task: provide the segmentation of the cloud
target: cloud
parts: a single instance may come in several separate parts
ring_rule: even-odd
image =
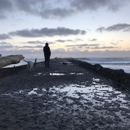
[[[75,14],[75,10],[74,10],[70,8],[64,7],[62,5],[62,9],[60,5],[58,6],[56,6],[56,4],[58,5],[57,0],[52,0],[54,1],[50,0],[0,0],[0,10],[3,16],[7,15],[6,14],[6,13],[19,12],[17,13],[24,12],[26,14],[34,15],[35,16],[39,16],[45,19],[52,18],[64,18],[69,16],[73,14],[74,12]]]
[[[66,45],[66,47],[83,47],[89,45],[87,44],[77,44],[73,45]]]
[[[119,43],[112,42],[109,44],[116,45]]]
[[[91,39],[88,41],[97,41],[97,39]]]
[[[39,13],[38,14],[43,18],[49,19],[50,18],[56,18],[54,17],[61,18],[65,18],[72,15],[72,13],[73,15],[75,11],[72,9],[58,8],[54,9],[49,9],[42,11]]]
[[[51,58],[60,57],[74,57],[72,58],[79,57],[114,57],[112,56],[117,57],[128,57],[130,55],[130,51],[113,51],[111,50],[107,51],[109,50],[102,51],[94,49],[91,52],[87,50],[87,49],[83,51],[74,47],[71,49],[66,50],[62,48],[56,49],[51,50],[52,53]],[[23,57],[30,58],[43,58],[44,61],[44,56],[43,54],[42,47],[41,45],[31,46],[14,46],[9,43],[4,42],[0,42],[0,54],[1,52],[2,56],[6,56],[11,54],[14,55],[12,54],[16,55],[14,54],[21,54],[25,56]],[[101,47],[107,49],[107,45],[106,47]],[[108,48],[111,48],[111,46],[108,46]],[[84,44],[81,45],[84,46]]]
[[[35,50],[37,48],[41,48],[42,50],[43,46],[41,45],[37,45],[35,46],[15,46],[15,48],[22,49],[31,49]]]
[[[49,37],[58,36],[63,36],[76,35],[80,35],[78,34],[83,35],[87,34],[86,33],[86,32],[85,30],[81,30],[77,29],[76,30],[62,27],[57,27],[59,28],[49,28],[35,29],[29,30],[27,29],[14,31],[9,33],[10,35],[14,36],[29,37],[41,37],[45,36],[43,37],[47,36]]]
[[[39,48],[40,49],[44,48],[43,47],[42,45],[37,45],[33,46],[29,45],[31,46],[15,46],[9,43],[5,42],[0,42],[0,51],[3,50],[6,52],[6,51],[11,50],[9,51],[14,50],[12,51],[21,50],[31,50],[29,49],[34,50],[35,50]]]
[[[98,32],[102,32],[106,29],[103,27],[101,27],[95,30]]]
[[[130,24],[122,23],[118,23],[120,24],[117,24],[110,26],[106,28],[105,27],[101,27],[97,29],[98,32],[109,31],[125,31],[123,32],[128,31],[130,31]]]
[[[99,44],[76,44],[74,45],[65,45],[68,47],[72,47],[77,46],[75,47],[83,46],[81,47],[86,46],[99,46]]]
[[[82,39],[76,38],[75,41],[84,41]]]
[[[29,41],[26,43],[33,44],[43,44],[43,42],[36,40],[38,41]]]
[[[72,50],[77,49],[82,49],[80,48],[84,49],[88,49],[92,51],[93,50],[101,50],[112,49],[119,48],[116,46],[100,46],[100,44],[76,44],[74,45],[67,45],[65,46],[69,48],[68,49]]]
[[[2,40],[11,39],[9,35],[7,34],[0,34],[0,40]]]
[[[56,40],[56,42],[64,43],[65,42],[75,42],[72,40],[62,40],[58,39],[60,40]]]
[[[17,14],[22,12],[26,14],[43,17],[41,18],[45,19],[56,18],[65,18],[77,13],[77,12],[81,12],[87,10],[96,11],[101,8],[107,8],[107,9],[112,11],[116,11],[129,2],[129,0],[126,0],[122,2],[121,0],[65,0],[67,1],[61,0],[40,0],[0,0],[0,9],[1,15],[4,19],[5,18],[10,14],[11,16],[13,12],[15,15],[17,11]],[[1,19],[2,17],[0,17]]]
[[[69,40],[59,40],[61,39],[57,40],[54,42],[59,42],[63,43],[68,42],[73,42],[84,41],[81,39]]]
[[[71,4],[72,6],[73,7],[77,10],[83,11],[84,10],[90,10],[95,11],[100,8],[104,8],[104,7],[108,9],[108,10],[115,11],[122,7],[122,6],[126,4],[126,2],[130,2],[127,0],[123,1],[123,2],[120,0],[113,0],[115,1],[111,0],[81,0],[83,1],[79,0],[72,0]]]
[[[8,17],[4,16],[6,15],[0,14],[0,19],[3,20],[1,19],[6,19]]]
[[[5,42],[0,42],[0,50],[3,50],[13,48],[13,45],[9,43]]]
[[[99,46],[99,44],[76,44],[74,45],[66,45],[66,47],[88,47],[95,46]]]
[[[1,13],[11,11],[13,10],[13,4],[12,0],[0,0],[0,11]]]
[[[93,47],[90,49],[112,49],[117,48],[119,47],[109,46],[101,46],[103,47],[96,46],[98,47]]]

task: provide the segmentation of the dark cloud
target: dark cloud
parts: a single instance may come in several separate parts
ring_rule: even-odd
[[[54,17],[61,18],[65,18],[73,14],[74,14],[75,11],[72,9],[58,8],[54,9],[49,9],[39,12],[39,15],[43,18],[48,18],[46,19],[51,18],[56,18]]]
[[[43,42],[36,40],[38,41],[29,41],[26,43],[33,44],[43,44]]]
[[[98,28],[97,31],[101,32],[104,31],[130,31],[130,24],[122,23],[118,23],[120,24],[116,24],[108,27],[107,28],[103,27]]]
[[[74,14],[78,12],[80,12],[86,10],[90,10],[95,11],[101,8],[106,8],[113,11],[117,10],[123,6],[124,5],[126,5],[126,2],[129,2],[129,0],[126,0],[122,2],[121,0],[70,0],[72,1],[68,0],[65,1],[61,0],[58,3],[57,0],[20,0],[0,0],[0,6],[1,16],[4,16],[5,19],[8,14],[12,14],[12,12],[17,13],[23,12],[26,14],[30,14],[35,16],[39,16],[43,18],[43,19],[54,18],[65,18]],[[66,3],[68,4],[63,4]]]
[[[96,11],[97,9],[106,7],[108,10],[112,10],[113,11],[117,10],[121,7],[127,3],[125,2],[130,2],[127,0],[123,1],[123,2],[119,0],[113,0],[115,1],[111,0],[81,0],[83,1],[79,0],[72,0],[71,4],[72,6],[73,7],[77,9],[75,10],[81,10],[79,11],[84,10],[89,10]]]
[[[63,18],[67,17],[71,15],[75,12],[73,9],[65,7],[61,8],[61,6],[57,7],[53,6],[59,3],[54,3],[57,1],[55,0],[54,1],[48,0],[0,0],[0,10],[3,16],[4,15],[5,16],[7,11],[8,13],[13,12],[23,12],[27,14],[35,15],[36,16],[40,16],[45,19],[52,18]]]
[[[96,31],[98,32],[102,32],[106,29],[103,27],[98,28]]]
[[[37,29],[27,30],[29,29],[15,31],[8,33],[13,36],[29,37],[42,37],[49,36],[47,37],[58,36],[64,36],[75,35],[82,34],[80,35],[85,35],[86,33],[86,31],[85,30],[81,30],[77,29],[76,30],[62,27],[57,27],[59,28],[47,28]]]
[[[30,12],[34,13],[37,8],[37,4],[41,1],[37,0],[37,2],[33,0],[21,0],[23,1],[19,0],[14,0],[14,4],[17,9],[24,12],[28,13],[32,13]],[[43,1],[43,3],[44,3],[44,2]]]
[[[43,48],[43,46],[41,45],[38,45],[34,46],[15,46],[15,48],[22,49],[34,49],[35,50],[37,48]]]
[[[0,34],[0,40],[2,40],[11,39],[9,35],[7,34]]]
[[[56,40],[56,42],[64,43],[65,42],[75,42],[72,40]]]
[[[125,23],[121,24],[117,24],[109,27],[104,30],[108,31],[130,31],[130,24],[126,24]]]
[[[3,50],[13,48],[13,45],[9,43],[5,42],[0,42],[0,50]]]
[[[5,12],[5,13],[13,10],[13,4],[12,0],[0,0],[0,11],[1,13]]]

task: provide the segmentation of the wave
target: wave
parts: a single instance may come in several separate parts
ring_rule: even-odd
[[[95,64],[99,64],[104,67],[114,69],[123,69],[126,73],[130,73],[130,57],[122,57],[124,58],[120,57],[122,58],[95,58],[85,59],[81,59],[81,61],[87,62],[94,65]]]

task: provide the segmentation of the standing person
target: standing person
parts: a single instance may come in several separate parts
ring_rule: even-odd
[[[49,63],[51,54],[50,48],[48,43],[47,42],[43,48],[44,55],[45,59],[45,67],[50,67]]]

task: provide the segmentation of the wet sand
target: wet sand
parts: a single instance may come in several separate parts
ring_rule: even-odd
[[[50,61],[51,68],[45,68],[43,64],[37,65],[32,72],[25,70],[14,75],[0,79],[0,130],[62,130],[112,130],[129,130],[130,126],[130,110],[129,112],[130,105],[130,101],[125,91],[120,91],[113,81],[109,79],[81,67],[77,64],[73,64],[66,59],[54,59]]]

